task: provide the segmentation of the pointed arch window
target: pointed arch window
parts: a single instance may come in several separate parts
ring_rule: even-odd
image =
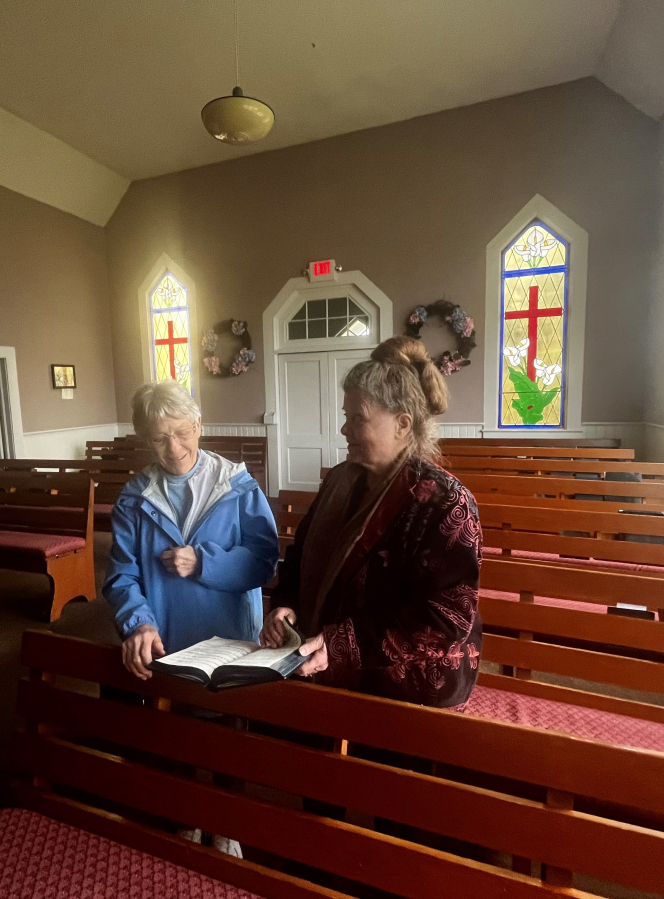
[[[170,272],[166,271],[149,294],[149,300],[152,330],[151,334],[152,348],[153,378],[158,381],[172,379],[183,385],[192,394],[191,362],[190,313],[187,288]]]
[[[582,437],[584,433],[581,419],[583,390],[586,294],[588,261],[588,232],[538,193],[514,216],[488,244],[486,250],[486,274],[484,404],[483,436],[504,438],[524,432]]]
[[[568,299],[570,244],[542,221],[534,220],[502,252],[501,277],[501,343],[502,357],[500,369],[498,428],[565,428],[565,412]]]

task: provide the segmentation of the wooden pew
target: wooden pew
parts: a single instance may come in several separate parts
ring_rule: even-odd
[[[662,566],[661,576],[664,576],[664,545],[660,543],[631,542],[621,538],[628,536],[664,538],[664,516],[624,514],[613,512],[586,511],[580,501],[576,509],[556,509],[536,507],[525,507],[479,502],[478,508],[485,547],[501,549],[504,558],[514,551],[575,557],[596,563],[607,561],[631,565]],[[572,535],[567,532],[575,532],[589,536]]]
[[[199,440],[200,448],[217,453],[232,462],[239,463],[244,462],[249,472],[265,493],[267,480],[267,439],[263,437],[252,438],[221,436],[202,436]],[[152,456],[145,443],[132,436],[111,441],[86,441],[86,460],[97,461],[124,460],[132,463],[135,469],[140,470],[152,462]]]
[[[573,474],[590,473],[603,478],[608,473],[622,473],[662,480],[664,476],[664,463],[646,462],[598,461],[583,459],[578,460],[560,459],[535,459],[501,458],[446,454],[446,469],[460,477],[465,472],[488,473],[492,472],[507,475],[520,476],[527,473],[543,476],[554,476],[558,471]]]
[[[612,513],[578,512],[494,506],[480,507],[485,546],[507,552],[514,550],[572,555],[587,558],[588,562],[560,557],[544,563],[509,555],[495,556],[486,551],[482,568],[480,608],[487,627],[509,628],[526,639],[532,639],[532,618],[523,619],[519,627],[515,615],[538,616],[538,629],[550,643],[563,638],[578,648],[592,643],[621,645],[635,651],[664,653],[664,546],[626,542],[610,539],[625,530],[664,535],[664,521]],[[282,556],[292,539],[298,523],[315,497],[313,493],[282,491],[276,515]],[[652,622],[634,621],[570,607],[570,603],[581,603],[605,607],[626,603],[636,603],[659,615],[660,621]],[[588,677],[588,653],[576,656],[565,648],[558,669],[546,668],[548,656],[536,669],[576,677]],[[500,644],[501,655],[493,657],[491,640],[484,646],[483,659],[524,670],[518,654],[524,652],[520,645]],[[662,566],[646,571],[631,571],[601,567],[606,560],[633,565]],[[636,689],[634,681],[622,682],[622,663],[616,660],[617,674],[611,683]],[[567,537],[555,532],[571,528],[592,533],[594,537]],[[534,613],[531,605],[536,597],[550,597],[552,611],[539,600]],[[647,673],[640,680],[638,689],[648,689]],[[554,618],[550,630],[546,626],[547,615]],[[511,661],[505,661],[507,648],[512,652]],[[525,651],[531,653],[538,648],[529,645]],[[503,595],[498,599],[491,595],[492,591]],[[560,632],[560,617],[566,628]],[[606,708],[603,699],[598,708]]]
[[[46,475],[53,472],[64,473],[83,472],[95,482],[94,529],[98,531],[110,531],[112,509],[125,484],[134,477],[144,466],[142,459],[126,460],[117,459],[95,460],[20,459],[2,459],[0,463],[0,471],[29,472]]]
[[[136,681],[122,668],[119,650],[69,638],[27,632],[21,659],[32,675],[19,686],[19,710],[29,724],[15,746],[14,763],[26,775],[15,794],[22,806],[272,899],[339,899],[358,894],[359,884],[411,899],[441,895],[441,884],[453,884],[455,895],[477,899],[589,899],[594,878],[638,890],[661,893],[664,889],[664,753],[631,750],[559,734],[294,682],[213,693],[177,678],[155,677],[139,687],[155,707],[134,707],[95,697],[94,684],[136,690]],[[178,839],[144,821],[147,814],[231,835],[245,845],[244,861]],[[271,736],[221,726],[168,712],[174,702],[185,702],[281,729]],[[244,793],[200,783],[167,767],[163,760],[232,775],[256,786]],[[275,790],[345,807],[349,821],[337,821],[279,803]],[[324,887],[279,869],[281,857],[346,879]],[[310,748],[285,740],[283,728],[295,728],[337,743],[338,751]],[[385,750],[434,762],[439,776],[397,766]],[[374,815],[414,828],[394,838],[371,828]],[[384,761],[371,761],[346,752],[347,741],[382,752]],[[475,844],[482,862],[461,856],[449,838]],[[70,681],[58,682],[60,676],[90,682],[94,690],[74,693]],[[110,800],[121,814],[105,811]],[[425,833],[427,845],[413,841]]]
[[[28,473],[0,471],[0,568],[45,574],[50,582],[50,621],[58,619],[66,603],[78,596],[83,596],[90,601],[96,597],[94,565],[93,528],[94,484],[88,475],[71,474],[47,476],[35,476]]]
[[[481,672],[478,681],[481,692],[472,700],[469,711],[490,714],[492,698],[485,690],[494,689],[525,696],[664,724],[664,626],[663,622],[626,618],[528,602],[512,602],[483,595],[480,600],[480,610],[485,628],[482,661],[498,664],[504,674]],[[583,689],[547,683],[546,676],[550,674],[579,679],[590,684]],[[643,695],[637,700],[609,694],[614,687],[637,691]],[[524,717],[538,708],[531,703],[523,706]],[[651,694],[659,694],[659,703],[650,699]]]
[[[502,503],[545,506],[550,505],[549,500],[556,500],[552,507],[575,508],[582,502],[584,508],[602,511],[615,511],[636,504],[642,504],[652,511],[664,511],[664,483],[654,480],[639,481],[588,480],[571,477],[543,477],[524,475],[516,477],[511,474],[488,474],[478,471],[462,471],[457,473],[458,478],[474,495],[478,501],[490,502],[489,497],[493,495]],[[596,500],[579,499],[590,495]]]
[[[459,446],[482,446],[487,447],[506,446],[528,446],[569,447],[578,448],[582,447],[597,448],[621,448],[621,442],[620,438],[583,438],[579,439],[569,438],[535,438],[531,436],[523,438],[442,438],[437,442],[444,448]]]
[[[103,449],[89,452],[89,458],[83,460],[35,459],[0,459],[0,470],[15,471],[69,472],[80,471],[88,472],[95,482],[95,498],[94,521],[95,531],[110,531],[112,509],[125,484],[152,462],[152,455],[144,448],[116,452]],[[244,449],[244,459],[239,452],[231,461],[239,462],[244,461],[249,472],[256,480],[261,488],[265,491],[266,471],[264,460],[260,453],[253,455],[250,447]],[[209,438],[212,442],[201,447],[225,455],[214,441],[218,438]]]
[[[614,511],[607,511],[600,503],[590,511],[584,501],[577,501],[571,509],[512,506],[509,496],[504,503],[490,502],[478,502],[484,547],[500,549],[507,560],[513,551],[556,556],[567,556],[599,563],[614,562],[630,566],[662,566],[662,572],[648,572],[649,576],[664,576],[664,544],[625,541],[617,538],[623,535],[634,535],[664,537],[664,517],[621,514]],[[282,558],[286,547],[292,542],[297,527],[316,495],[312,492],[280,491],[275,512]],[[573,536],[564,534],[565,530],[586,533],[590,536]],[[560,563],[568,566],[575,565],[573,559],[560,558]],[[546,559],[549,564],[555,563],[556,559]]]
[[[449,453],[454,456],[463,456],[485,458],[556,459],[578,460],[585,459],[592,460],[633,461],[635,454],[633,449],[607,448],[576,448],[528,446],[494,446],[462,445],[457,447],[441,446],[443,454]]]

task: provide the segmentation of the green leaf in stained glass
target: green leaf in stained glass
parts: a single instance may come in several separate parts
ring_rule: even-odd
[[[509,376],[519,396],[512,400],[512,407],[521,418],[523,424],[532,425],[540,423],[543,419],[543,411],[551,403],[558,393],[557,389],[549,391],[542,391],[537,384],[529,379],[522,371],[512,368],[509,372]]]

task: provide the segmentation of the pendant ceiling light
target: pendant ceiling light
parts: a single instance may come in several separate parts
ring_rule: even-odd
[[[244,96],[241,87],[235,86],[231,96],[218,97],[206,104],[201,111],[201,116],[206,129],[215,138],[226,143],[237,145],[258,141],[268,134],[274,123],[274,113],[268,105],[257,99]],[[237,0],[235,0],[234,7],[236,80],[236,85],[239,81],[239,52]]]

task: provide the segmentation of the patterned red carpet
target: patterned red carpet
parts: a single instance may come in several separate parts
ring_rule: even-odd
[[[664,752],[664,724],[624,716],[486,687],[476,686],[464,710],[465,714],[522,725],[557,731],[583,738],[602,741],[612,744],[660,752]]]
[[[149,855],[29,811],[20,809],[6,809],[0,812],[0,898],[5,899],[259,899],[254,895]]]

